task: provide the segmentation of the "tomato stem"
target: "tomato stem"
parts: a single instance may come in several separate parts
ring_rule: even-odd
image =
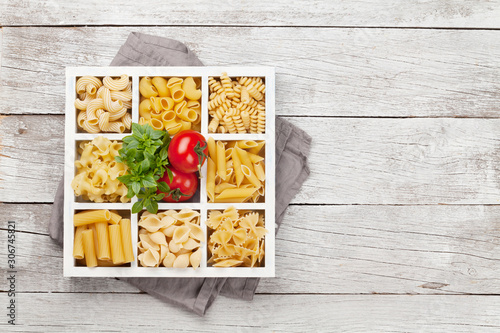
[[[195,153],[197,154],[199,163],[198,164],[198,169],[200,177],[200,179],[202,178],[201,175],[201,167],[205,159],[209,158],[208,157],[205,153],[204,150],[207,146],[207,142],[205,141],[203,141],[203,146],[200,145],[200,141],[199,140],[194,148]]]

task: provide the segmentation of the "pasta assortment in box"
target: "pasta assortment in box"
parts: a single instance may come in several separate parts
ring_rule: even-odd
[[[272,67],[71,67],[66,69],[66,88],[64,246],[64,275],[98,277],[273,277],[275,273],[275,75]],[[197,138],[196,145],[187,142],[186,135]],[[190,170],[181,169],[182,162],[190,164]]]

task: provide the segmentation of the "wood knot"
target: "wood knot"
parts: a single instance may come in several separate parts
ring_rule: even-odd
[[[25,133],[28,129],[26,125],[22,122],[21,121],[19,128],[17,130],[17,134],[21,134],[20,135]]]

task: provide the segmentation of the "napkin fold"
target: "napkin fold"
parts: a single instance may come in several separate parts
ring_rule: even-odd
[[[199,315],[203,316],[219,294],[229,297],[251,300],[259,283],[260,278],[119,278],[163,301],[184,307]],[[311,143],[311,137],[306,133],[286,120],[276,117],[276,124],[276,228],[277,232],[289,203],[299,190],[301,186],[310,173],[307,161]],[[132,32],[111,63],[111,66],[202,66],[203,62],[182,43],[172,39]],[[63,240],[64,191],[62,179],[55,194],[51,218],[49,222],[49,234],[52,239],[62,246]]]

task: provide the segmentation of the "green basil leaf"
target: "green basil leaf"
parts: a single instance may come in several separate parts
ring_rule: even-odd
[[[166,182],[162,181],[157,183],[158,187],[158,188],[161,192],[165,192],[166,193],[170,192],[170,188]]]
[[[143,134],[143,130],[142,126],[137,123],[132,123],[132,130],[135,134],[135,132],[141,134]]]
[[[136,202],[132,207],[132,213],[138,213],[143,209],[143,205],[144,201],[142,200],[140,200]]]
[[[131,189],[129,186],[128,191],[126,197],[129,198],[135,197],[134,196],[135,194]]]
[[[158,203],[155,201],[149,201],[147,205],[146,204],[146,209],[151,213],[156,214],[158,210]]]
[[[121,176],[117,177],[118,180],[125,184],[127,184],[131,182],[133,176],[129,174],[128,174]]]
[[[169,181],[171,184],[173,180],[173,175],[172,171],[168,168],[167,167],[166,171],[168,175]]]
[[[139,193],[140,191],[140,189],[141,187],[139,182],[134,182],[130,184],[132,185],[131,186],[134,193]]]
[[[136,149],[139,147],[139,142],[135,140],[133,141],[129,144],[127,146],[127,150]]]
[[[115,156],[114,158],[116,162],[121,163],[123,163],[123,161],[121,157],[122,156]]]
[[[159,201],[163,199],[166,195],[166,193],[160,193],[155,196],[156,201]]]
[[[123,143],[128,144],[132,142],[132,141],[136,139],[132,136],[127,136],[123,138]]]
[[[150,167],[150,161],[148,159],[144,159],[141,163],[141,165],[143,172],[147,172]]]
[[[168,157],[168,148],[169,147],[165,146],[160,150],[159,158],[160,156],[161,161],[165,161]]]
[[[163,131],[159,130],[154,130],[150,135],[151,138],[155,140],[158,139],[160,139],[163,135],[164,134]]]
[[[154,178],[151,174],[149,174],[143,178],[142,181],[142,185],[147,188],[156,188],[157,186],[156,182]]]

